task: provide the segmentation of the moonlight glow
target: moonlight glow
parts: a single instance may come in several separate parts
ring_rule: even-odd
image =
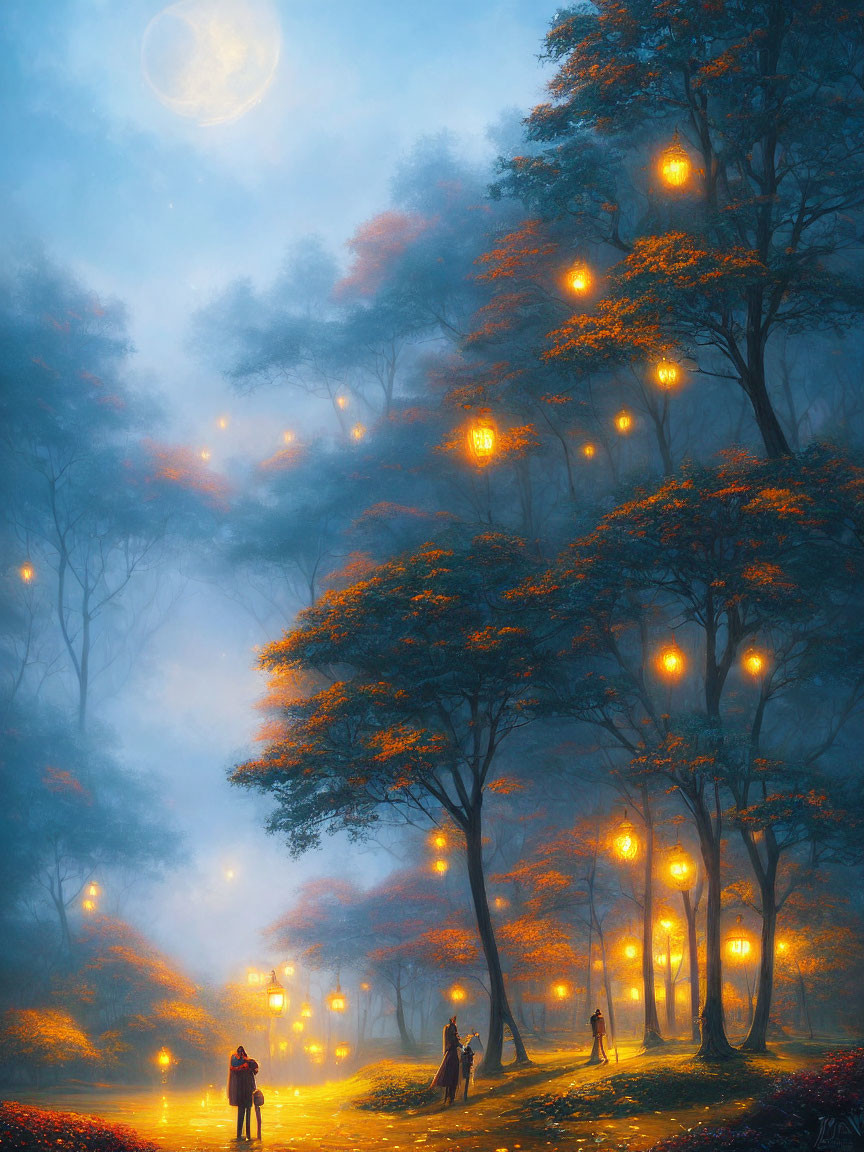
[[[142,68],[146,79],[161,102],[177,115],[193,120],[204,127],[235,122],[262,100],[274,77],[281,52],[281,32],[275,12],[262,0],[179,0],[156,15],[147,27],[142,42]]]

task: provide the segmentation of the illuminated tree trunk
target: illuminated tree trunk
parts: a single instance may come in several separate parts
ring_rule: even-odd
[[[482,836],[480,810],[478,804],[465,829],[468,876],[479,934],[488,972],[490,1000],[489,1034],[483,1061],[483,1072],[497,1073],[502,1067],[504,1024],[509,1028],[514,1042],[517,1063],[524,1064],[530,1062],[516,1022],[508,1003],[499,954],[488,903],[482,857]]]
[[[643,1047],[650,1048],[663,1044],[656,1004],[653,950],[653,873],[654,843],[653,820],[647,786],[642,787],[642,810],[645,826],[645,839],[643,897],[642,969],[644,1013]]]
[[[776,897],[776,876],[779,859],[775,838],[770,828],[764,832],[767,860],[764,864],[750,830],[742,829],[742,833],[759,886],[762,917],[761,948],[756,1002],[747,1036],[740,1047],[743,1052],[764,1052],[767,1048],[767,1037],[773,997],[775,940],[778,909]]]
[[[687,926],[688,946],[688,957],[690,988],[690,1014],[691,1038],[696,1043],[700,1042],[699,1014],[700,988],[698,946],[696,919],[696,909],[691,901],[690,892],[686,890],[681,893]]]

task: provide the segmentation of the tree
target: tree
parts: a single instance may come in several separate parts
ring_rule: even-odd
[[[709,350],[748,397],[769,456],[790,452],[770,394],[765,362],[773,335],[847,325],[861,308],[862,296],[847,255],[859,244],[856,228],[847,222],[864,204],[860,175],[864,148],[864,101],[861,84],[864,55],[860,37],[849,33],[862,22],[861,0],[840,0],[829,9],[814,0],[760,0],[756,3],[693,6],[655,2],[601,0],[593,6],[576,5],[558,14],[547,38],[547,57],[560,66],[550,85],[552,100],[535,108],[527,124],[537,150],[504,162],[501,189],[570,222],[578,241],[600,243],[626,257],[614,273],[609,300],[596,317],[576,318],[560,332],[552,354],[565,356],[589,335],[609,352],[628,324],[637,323],[668,339]],[[699,172],[694,187],[662,205],[639,165],[670,136],[676,122]]]
[[[485,1061],[492,1071],[500,1068],[505,1023],[511,1030],[519,1062],[528,1058],[509,1005],[487,896],[483,858],[483,801],[495,774],[496,754],[507,737],[530,720],[529,703],[545,654],[511,615],[506,594],[533,566],[521,542],[491,533],[466,541],[431,544],[379,567],[368,578],[340,592],[331,592],[299,618],[297,627],[262,652],[261,665],[276,674],[285,669],[316,672],[332,681],[308,699],[298,699],[283,709],[279,734],[268,738],[263,753],[234,770],[235,783],[272,793],[278,803],[268,829],[285,835],[294,854],[315,845],[324,830],[344,829],[354,837],[366,836],[382,812],[429,817],[443,808],[463,835],[471,896],[490,984],[490,1029]]]
[[[691,816],[699,838],[706,879],[706,998],[702,1010],[701,1056],[716,1057],[730,1054],[722,1022],[721,893],[721,842],[726,810],[722,789],[737,738],[735,688],[739,660],[757,635],[794,638],[800,656],[802,634],[818,643],[829,621],[834,634],[846,636],[846,659],[853,651],[851,708],[861,691],[857,649],[847,605],[855,580],[850,566],[837,566],[821,543],[824,532],[807,489],[814,477],[804,478],[795,465],[732,456],[717,470],[688,467],[680,477],[617,508],[595,531],[572,547],[547,579],[556,615],[571,623],[573,675],[560,690],[565,698],[557,704],[606,731],[631,759],[631,771],[637,781],[658,777],[674,790]],[[686,677],[673,698],[672,679],[683,674],[690,654],[703,662],[703,685],[697,692]],[[661,661],[674,620],[681,640],[669,669]],[[778,693],[805,675],[808,663],[791,659],[798,671],[777,682]],[[784,784],[784,795],[796,794],[792,777]],[[822,471],[821,485],[831,478]]]

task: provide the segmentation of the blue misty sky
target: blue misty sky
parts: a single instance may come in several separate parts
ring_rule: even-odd
[[[263,101],[235,123],[204,128],[162,105],[141,72],[142,36],[164,5],[158,0],[2,0],[0,21],[0,239],[6,248],[37,244],[96,291],[127,302],[138,381],[163,395],[170,422],[166,437],[190,439],[212,435],[214,414],[231,409],[233,451],[241,451],[264,419],[303,402],[278,394],[238,400],[185,347],[190,315],[237,276],[267,279],[278,269],[288,243],[312,232],[321,234],[338,251],[360,222],[386,207],[393,170],[419,138],[447,130],[467,156],[492,158],[485,130],[509,108],[527,109],[542,96],[546,74],[537,59],[554,6],[538,0],[337,0],[273,0],[282,31],[282,59]],[[293,885],[312,871],[327,869],[326,853],[295,865],[260,830],[261,806],[229,789],[224,771],[242,752],[256,723],[253,703],[262,686],[252,670],[252,646],[266,640],[243,613],[211,587],[193,584],[151,644],[133,679],[106,706],[105,717],[119,732],[128,761],[163,782],[167,801],[192,853],[180,882],[171,881],[135,912],[138,922],[200,973],[225,978],[240,964],[260,962],[259,930],[277,915]],[[366,856],[357,865],[370,876],[380,866]],[[238,874],[228,889],[221,879],[228,865]]]

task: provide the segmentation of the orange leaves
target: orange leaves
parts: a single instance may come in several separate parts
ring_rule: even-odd
[[[37,1009],[18,1009],[7,1012],[3,1017],[0,1029],[0,1042],[12,1061],[23,1064],[32,1063],[36,1065],[58,1065],[80,1061],[94,1062],[100,1054],[84,1031],[67,1011],[61,1009],[41,1008]]]
[[[486,789],[493,794],[502,795],[510,795],[526,790],[526,784],[515,777],[511,776],[503,776],[491,782]]]
[[[478,262],[484,269],[477,277],[482,281],[522,278],[545,267],[547,259],[556,252],[557,246],[544,236],[546,226],[540,219],[528,219],[516,230],[505,235],[499,245],[480,257]]]
[[[30,1149],[35,1152],[41,1149],[69,1149],[78,1152],[158,1152],[159,1145],[143,1140],[129,1128],[76,1114],[43,1109],[4,1101],[0,1106],[0,1144],[9,1148]]]
[[[47,765],[43,777],[43,783],[47,791],[57,794],[63,794],[83,801],[88,804],[93,803],[90,794],[70,772]]]
[[[350,296],[369,297],[374,295],[382,285],[398,259],[406,249],[434,224],[434,220],[425,218],[419,215],[389,211],[377,215],[359,227],[347,245],[353,256],[353,262],[348,274],[336,285],[335,294],[343,298]]]
[[[161,445],[151,441],[144,443],[154,470],[152,479],[163,481],[205,496],[214,506],[227,507],[228,487],[225,481],[206,467],[199,453],[190,448],[182,446]]]

